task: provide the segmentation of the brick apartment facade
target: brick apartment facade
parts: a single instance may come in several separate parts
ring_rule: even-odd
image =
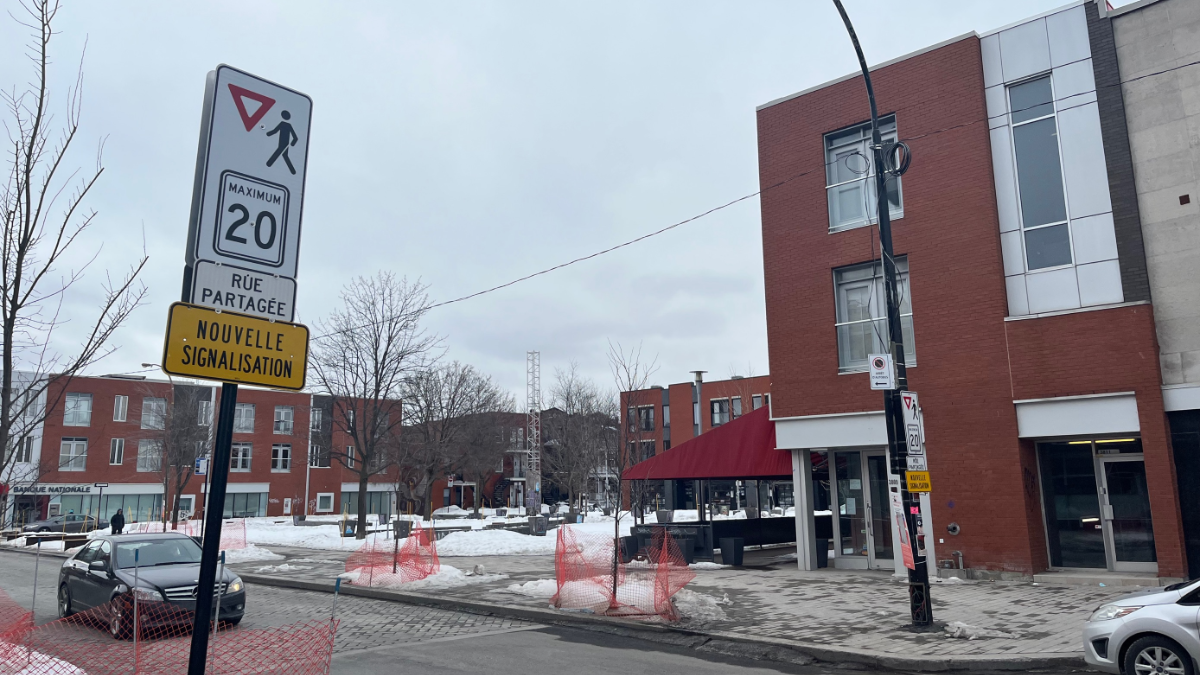
[[[1119,89],[1097,87],[1117,66],[1111,20],[1090,0],[984,35],[968,34],[873,68],[872,78],[886,130],[911,146],[913,162],[892,199],[894,249],[901,268],[909,386],[921,396],[933,492],[923,505],[932,565],[966,567],[974,576],[1033,575],[1050,569],[1082,567],[1176,578],[1188,576],[1179,494],[1137,207],[1126,184],[1132,169]],[[877,232],[859,213],[874,213],[874,202],[863,203],[866,160],[853,152],[869,111],[861,77],[844,78],[759,107],[758,115],[762,224],[772,406],[780,450],[796,453],[797,485],[812,486],[816,507],[833,509],[835,566],[897,568],[896,536],[889,531],[882,396],[869,388],[864,359],[883,315]]]

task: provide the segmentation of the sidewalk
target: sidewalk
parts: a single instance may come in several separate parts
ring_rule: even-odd
[[[1022,670],[1055,666],[1083,667],[1080,630],[1092,610],[1107,600],[1137,590],[1129,588],[1036,585],[1026,582],[984,582],[936,583],[932,591],[934,618],[956,631],[912,632],[908,629],[907,585],[888,573],[838,570],[800,571],[785,550],[748,553],[747,568],[696,569],[697,577],[677,598],[685,621],[668,628],[556,610],[547,605],[554,578],[554,556],[443,557],[441,563],[469,573],[479,564],[486,576],[468,579],[474,583],[442,587],[416,586],[376,589],[343,586],[344,592],[554,623],[565,623],[599,629],[633,631],[651,639],[683,641],[699,639],[722,641],[770,660],[852,662],[900,670],[940,671],[953,669]],[[230,565],[251,583],[332,590],[334,579],[342,572],[346,553],[270,546],[286,559]],[[526,583],[525,594],[510,588]]]

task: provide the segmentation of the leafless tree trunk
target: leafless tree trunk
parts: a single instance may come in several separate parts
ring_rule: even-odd
[[[498,411],[512,404],[491,380],[471,366],[456,361],[427,369],[412,376],[405,386],[404,404],[406,417],[405,434],[401,441],[404,451],[405,463],[419,473],[424,491],[425,518],[432,518],[432,486],[437,477],[455,469],[462,456],[456,449],[466,442],[474,416]]]
[[[619,343],[614,343],[610,341],[608,355],[609,364],[613,379],[619,393],[641,390],[647,387],[650,378],[657,369],[657,358],[652,359],[647,363],[643,362],[642,349],[640,344],[627,350]],[[620,479],[629,461],[630,443],[636,444],[641,435],[640,426],[628,420],[618,426],[618,440],[614,461],[615,468],[618,476],[618,489],[617,504],[614,514],[613,596],[616,598],[620,557],[620,510],[623,494]],[[635,505],[631,501],[631,508]]]
[[[165,530],[167,524],[178,527],[180,496],[194,474],[196,459],[206,454],[212,443],[212,388],[205,386],[183,384],[171,386],[171,398],[160,411],[149,411],[145,409],[147,399],[151,398],[155,392],[144,390],[143,427],[149,424],[149,430],[142,440],[151,440],[157,444],[157,459],[164,489],[164,511],[162,518]],[[209,402],[206,407],[201,402]]]
[[[421,322],[431,304],[424,284],[382,272],[371,278],[358,277],[347,285],[341,295],[341,307],[317,324],[318,337],[313,340],[310,367],[318,389],[332,399],[332,421],[328,448],[331,458],[355,473],[359,483],[356,537],[362,540],[366,534],[369,477],[388,471],[389,466],[403,463],[399,438],[404,416],[400,397],[406,380],[426,367],[440,352],[440,340],[422,327]],[[343,431],[353,443],[353,449],[334,447],[333,430]]]
[[[96,212],[86,207],[85,201],[104,171],[99,150],[94,170],[72,169],[68,157],[79,133],[82,104],[82,63],[56,125],[49,94],[49,47],[59,6],[58,0],[31,0],[21,3],[25,18],[16,20],[33,33],[27,54],[34,68],[31,84],[0,93],[6,109],[8,171],[0,197],[0,216],[3,220],[3,240],[0,244],[0,361],[0,477],[4,477],[31,432],[42,424],[47,410],[55,409],[64,386],[50,388],[51,382],[67,383],[74,375],[112,352],[111,337],[142,302],[146,288],[137,280],[148,258],[144,252],[118,280],[106,275],[96,316],[89,318],[71,316],[75,326],[84,328],[76,353],[60,354],[53,346],[55,331],[67,321],[59,315],[66,297],[90,264],[59,273],[58,266],[82,235],[95,224]],[[47,391],[53,392],[53,400],[45,400]]]
[[[479,413],[469,417],[455,468],[465,479],[475,482],[473,507],[475,515],[479,515],[486,481],[501,468],[506,453],[510,446],[508,431],[511,425],[507,419],[515,409],[515,401],[511,393],[503,392],[493,384],[494,390],[486,395],[487,400],[481,401],[480,408],[491,407],[489,411]]]
[[[555,379],[550,392],[550,408],[542,415],[543,439],[548,446],[543,456],[544,467],[551,481],[567,492],[572,516],[576,513],[578,495],[586,491],[588,479],[602,470],[605,463],[606,443],[606,427],[611,425],[611,419],[605,414],[606,400],[595,383],[581,375],[577,363],[571,362],[565,370],[556,370]]]

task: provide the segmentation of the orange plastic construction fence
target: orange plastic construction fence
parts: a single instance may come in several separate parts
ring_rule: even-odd
[[[0,626],[19,626],[18,630],[0,633],[0,673],[19,673],[23,675],[84,675],[173,674],[186,672],[190,652],[193,612],[168,602],[138,599],[123,595],[103,605],[34,628],[31,623],[23,623],[28,612],[5,596],[0,601]],[[329,671],[337,621],[313,621],[266,629],[239,629],[222,620],[215,636],[210,638],[208,672],[235,675],[275,673],[293,675],[326,675]]]
[[[679,617],[672,600],[673,596],[695,577],[673,538],[661,530],[656,530],[646,559],[620,564],[615,554],[615,542],[611,535],[581,532],[569,526],[563,526],[558,529],[555,561],[557,590],[551,601],[552,606],[567,609],[586,610],[610,616],[677,621]]]
[[[367,541],[347,558],[344,569],[348,573],[358,573],[349,580],[351,584],[370,587],[397,585],[425,578],[440,572],[440,562],[436,551],[435,532],[430,529],[424,529],[419,521],[414,521],[409,537],[399,542],[391,539]]]

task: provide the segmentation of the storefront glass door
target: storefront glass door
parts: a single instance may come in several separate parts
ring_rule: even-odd
[[[1144,463],[1141,458],[1102,457],[1105,505],[1104,509],[1105,533],[1111,544],[1111,567],[1116,571],[1157,571],[1156,554]]]
[[[873,568],[890,569],[894,567],[886,455],[881,452],[869,452],[851,450],[831,452],[834,467],[837,514],[834,522],[836,546],[834,563],[836,567],[859,569]]]

